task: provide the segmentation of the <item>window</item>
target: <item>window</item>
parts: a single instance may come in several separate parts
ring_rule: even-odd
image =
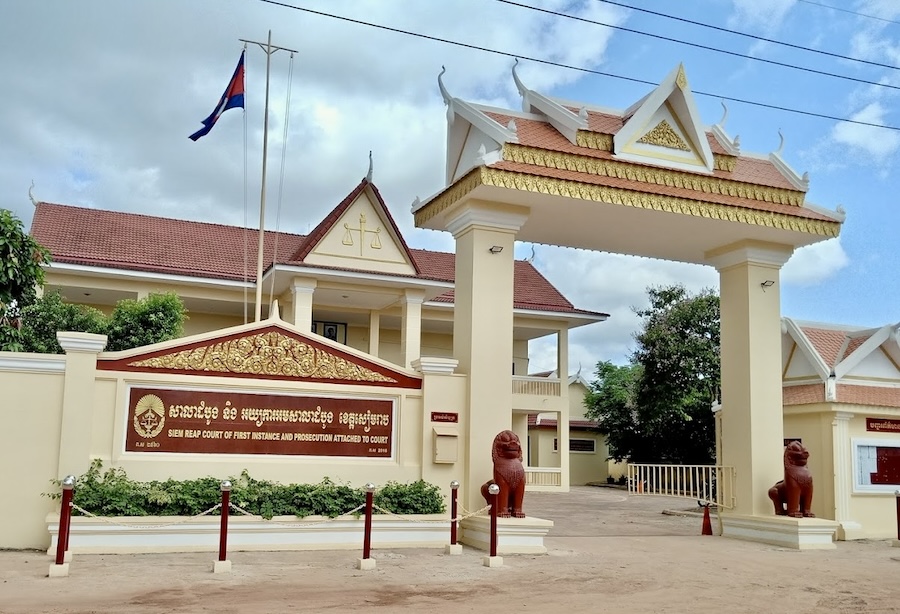
[[[886,439],[853,439],[853,458],[854,492],[894,494],[896,490],[900,489],[900,440]]]
[[[315,321],[312,324],[312,332],[320,335],[332,341],[335,341],[346,345],[347,341],[347,325],[343,323]]]
[[[570,439],[570,452],[588,453],[595,454],[595,440],[591,439]]]
[[[553,438],[553,452],[558,452],[558,440],[557,438]]]

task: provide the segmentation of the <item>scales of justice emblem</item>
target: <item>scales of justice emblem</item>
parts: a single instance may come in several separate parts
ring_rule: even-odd
[[[165,421],[165,407],[163,401],[156,395],[148,394],[141,397],[135,405],[134,414],[133,425],[135,432],[143,438],[148,439],[156,437],[162,431]]]

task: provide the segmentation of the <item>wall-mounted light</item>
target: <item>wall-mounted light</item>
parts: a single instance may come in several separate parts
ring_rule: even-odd
[[[764,292],[767,288],[774,286],[773,285],[776,283],[772,280],[765,280],[760,284]]]
[[[493,254],[498,254],[502,252],[503,250],[503,246],[495,245],[489,248],[489,252]]]

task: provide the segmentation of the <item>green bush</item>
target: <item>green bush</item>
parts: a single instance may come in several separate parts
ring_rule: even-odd
[[[56,339],[56,331],[72,331],[105,334],[107,329],[107,318],[102,312],[92,307],[64,302],[58,291],[46,294],[22,310],[22,326],[21,331],[25,351],[41,353],[62,354],[63,350]]]
[[[122,468],[103,469],[101,460],[95,459],[85,474],[77,478],[73,500],[77,505],[94,514],[102,516],[192,516],[207,510],[221,501],[220,480],[210,477],[179,481],[174,480],[142,482],[131,481]],[[245,469],[240,476],[229,478],[232,483],[231,502],[250,513],[267,518],[280,515],[294,515],[300,517],[319,515],[333,518],[349,511],[365,502],[364,489],[337,484],[327,478],[317,484],[285,484],[252,478]],[[389,482],[375,494],[375,504],[396,514],[427,514],[442,513],[446,509],[439,488],[422,480],[408,484]],[[61,492],[45,493],[53,499],[60,499]]]
[[[109,320],[107,351],[116,351],[139,347],[179,337],[183,332],[183,324],[186,312],[181,300],[174,292],[164,294],[152,294],[142,300],[127,299],[118,302]]]

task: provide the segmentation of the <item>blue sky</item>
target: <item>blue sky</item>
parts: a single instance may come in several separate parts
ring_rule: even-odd
[[[412,228],[410,202],[443,188],[445,112],[435,79],[446,64],[445,83],[455,97],[516,109],[520,103],[510,73],[512,58],[391,33],[254,0],[141,1],[85,0],[76,4],[38,0],[5,6],[0,29],[0,50],[10,62],[0,122],[0,204],[30,224],[32,208],[26,191],[34,180],[34,197],[51,202],[233,224],[257,220],[262,114],[264,54],[251,46],[247,55],[248,197],[245,209],[243,125],[240,112],[228,111],[209,135],[195,144],[187,139],[216,103],[241,51],[240,38],[263,40],[271,27],[274,43],[298,50],[293,67],[283,192],[278,190],[289,66],[287,53],[273,55],[268,227],[305,234],[366,175],[369,149],[374,151],[374,179],[411,247],[453,251],[449,235]],[[289,4],[486,47],[657,83],[681,61],[694,91],[900,127],[900,113],[894,111],[900,90],[803,72],[559,17],[491,0],[397,0],[291,0]],[[783,270],[782,313],[798,319],[876,326],[900,321],[900,284],[895,236],[900,225],[896,171],[900,133],[730,102],[726,131],[741,138],[742,152],[768,153],[779,146],[778,129],[785,137],[783,156],[798,172],[810,172],[809,201],[831,210],[841,205],[848,215],[840,238],[799,251]],[[790,43],[900,67],[900,7],[895,0],[821,0],[880,20],[823,7],[812,0],[621,0],[625,4]],[[709,268],[538,245],[534,264],[580,308],[611,313],[611,320],[572,333],[570,365],[590,370],[598,359],[624,362],[633,347],[631,336],[639,325],[630,308],[643,305],[647,286],[680,282],[692,289],[717,286],[716,272]],[[627,9],[597,0],[520,0],[526,4],[751,56],[899,87],[900,71],[790,49]],[[651,86],[524,61],[519,72],[528,87],[549,95],[623,109],[647,93]],[[718,98],[697,95],[702,121],[713,125],[723,116]],[[534,370],[554,367],[548,343],[533,345]],[[531,245],[519,245],[518,257],[530,257]]]

